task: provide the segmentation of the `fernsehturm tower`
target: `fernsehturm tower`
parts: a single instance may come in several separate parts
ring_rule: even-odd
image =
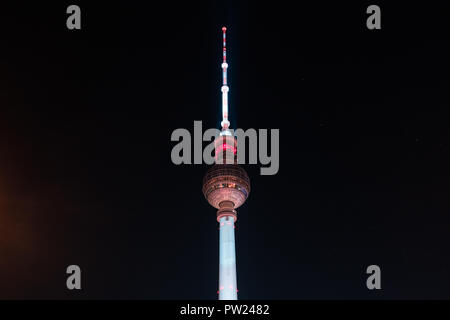
[[[235,209],[242,205],[248,197],[250,190],[250,181],[247,174],[244,169],[237,164],[237,143],[236,139],[229,129],[230,125],[228,118],[228,94],[229,88],[227,84],[227,72],[228,66],[226,58],[226,28],[223,26],[223,56],[222,69],[223,81],[221,89],[222,93],[222,118],[220,135],[215,140],[215,163],[207,172],[203,181],[203,192],[205,197],[211,205],[217,209],[217,220],[219,223],[220,234],[219,239],[219,288],[218,290],[219,300],[237,300],[237,282],[236,269],[235,236],[234,231],[237,218],[237,213]]]

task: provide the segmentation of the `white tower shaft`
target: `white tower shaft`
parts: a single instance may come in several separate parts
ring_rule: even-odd
[[[220,245],[219,252],[220,256],[219,261],[219,300],[237,300],[237,285],[236,268],[235,245],[234,222],[234,218],[230,216],[226,216],[219,219],[220,227]]]

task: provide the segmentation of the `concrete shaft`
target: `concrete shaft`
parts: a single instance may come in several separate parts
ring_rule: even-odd
[[[220,229],[219,252],[219,300],[237,300],[237,284],[236,267],[235,244],[234,224],[234,220],[232,216],[225,216],[219,219]]]

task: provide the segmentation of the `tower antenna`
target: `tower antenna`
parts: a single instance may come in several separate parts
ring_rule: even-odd
[[[226,61],[226,26],[222,27],[223,37],[223,61],[221,65],[222,69],[223,81],[221,89],[222,93],[222,120],[221,124],[222,128],[222,131],[227,131],[230,125],[230,123],[228,119],[228,94],[229,88],[227,84],[227,71],[228,65]]]

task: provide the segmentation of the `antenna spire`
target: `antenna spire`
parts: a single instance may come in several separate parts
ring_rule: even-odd
[[[224,26],[223,28],[222,26],[223,38],[223,61],[221,67],[222,67],[223,75],[223,81],[221,89],[222,93],[222,115],[223,119],[221,123],[222,129],[226,131],[229,127],[230,126],[230,122],[228,120],[228,94],[229,88],[227,85],[227,71],[228,65],[226,61],[226,32],[227,28]]]

